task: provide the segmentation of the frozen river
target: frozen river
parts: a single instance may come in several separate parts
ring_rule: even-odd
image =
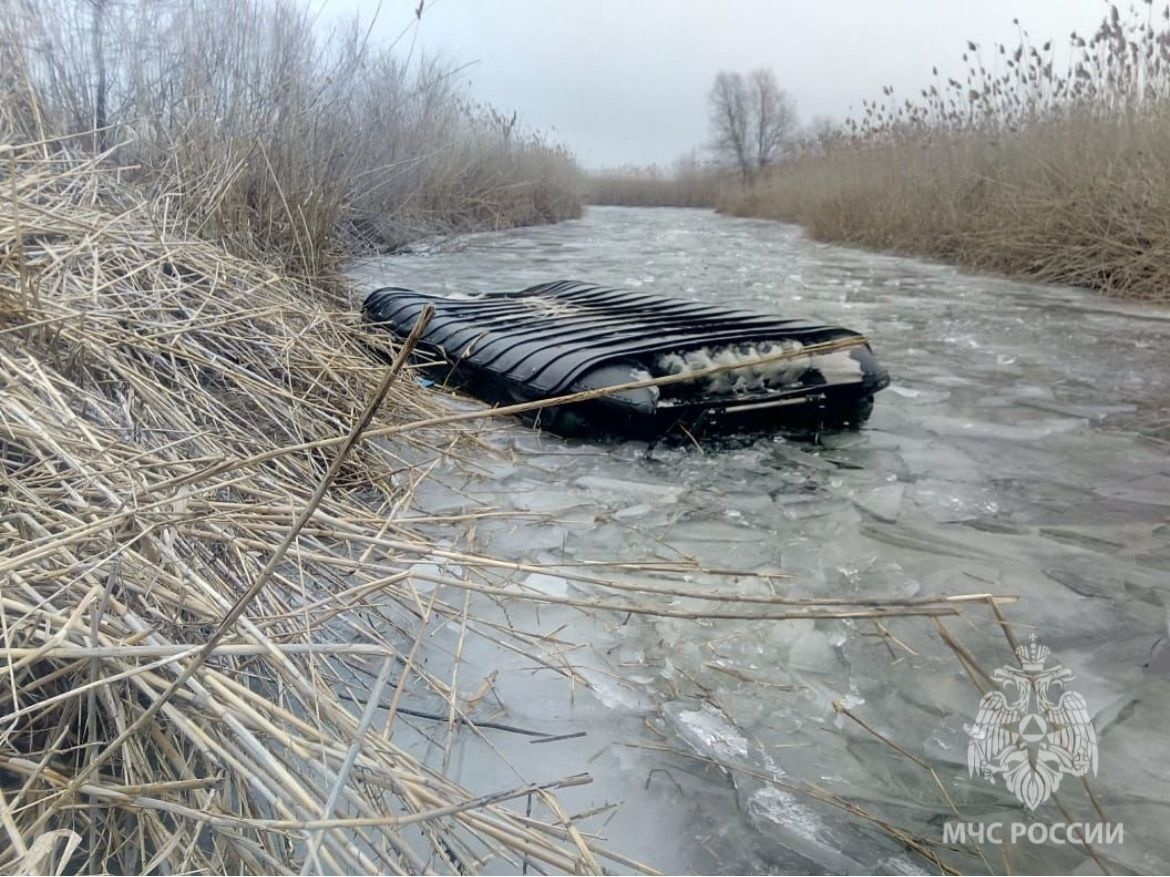
[[[565,277],[820,320],[866,332],[893,379],[864,431],[827,436],[818,445],[770,438],[729,449],[662,448],[570,442],[505,422],[485,431],[482,457],[437,465],[417,495],[421,508],[438,515],[491,514],[432,528],[440,543],[547,568],[513,577],[535,594],[591,599],[590,586],[558,575],[610,559],[650,565],[636,575],[681,590],[860,600],[982,593],[1019,596],[1001,608],[1019,641],[1033,634],[1074,677],[1065,687],[1080,694],[1091,716],[1098,757],[1096,777],[1064,775],[1057,794],[1030,814],[1004,784],[968,776],[968,739],[994,668],[1017,665],[1000,626],[983,603],[944,619],[723,620],[581,612],[519,599],[483,600],[481,611],[553,644],[589,685],[570,685],[525,657],[442,630],[433,637],[430,670],[453,675],[444,658],[459,640],[458,690],[469,696],[493,669],[492,711],[481,705],[477,716],[577,737],[538,745],[511,734],[463,735],[448,768],[478,794],[516,782],[589,772],[594,782],[562,793],[583,831],[605,846],[666,871],[938,873],[922,850],[963,871],[1112,873],[1170,869],[1170,641],[1170,311],[1117,303],[1087,292],[1022,284],[811,242],[794,227],[691,210],[592,208],[583,219],[554,226],[472,236],[434,250],[364,261],[352,270],[358,294],[383,284],[441,293],[509,289]],[[1089,850],[1075,843],[943,844],[946,824],[1081,823],[1125,827]],[[421,728],[415,746],[423,756],[434,743]],[[438,558],[429,568],[460,575]],[[697,606],[679,596],[661,606]]]

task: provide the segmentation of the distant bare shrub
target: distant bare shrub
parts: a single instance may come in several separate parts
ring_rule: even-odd
[[[484,109],[468,107],[454,89],[448,67],[434,59],[403,63],[387,48],[372,47],[359,26],[323,34],[308,9],[288,0],[204,0],[198,3],[151,0],[0,0],[0,138],[67,139],[100,153],[187,221],[192,232],[222,241],[238,252],[263,252],[298,273],[317,277],[355,243],[390,248],[424,232],[545,222],[579,213],[575,167],[571,155]]]
[[[776,167],[754,187],[725,192],[720,206],[729,212],[800,222],[817,238],[932,257],[1038,280],[1082,285],[1133,298],[1170,301],[1170,6],[1158,12],[1145,4],[1125,15],[1112,5],[1093,36],[1070,35],[1068,63],[1059,70],[1052,41],[1035,44],[1022,29],[1017,47],[995,46],[988,52],[971,42],[963,55],[968,74],[960,80],[939,75],[915,100],[898,99],[890,88],[833,136],[822,131],[819,145]]]

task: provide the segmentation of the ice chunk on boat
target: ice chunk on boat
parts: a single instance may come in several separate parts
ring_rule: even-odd
[[[696,380],[706,391],[717,394],[758,390],[767,387],[783,387],[795,384],[811,369],[812,361],[808,355],[798,355],[805,345],[793,338],[777,341],[719,346],[705,346],[683,352],[669,352],[657,356],[654,361],[654,374],[658,377],[696,373],[716,367],[725,367],[729,370],[703,376]]]

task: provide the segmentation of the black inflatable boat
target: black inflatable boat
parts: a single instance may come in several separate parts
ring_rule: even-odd
[[[366,297],[363,310],[369,323],[405,337],[426,305],[432,305],[436,312],[418,346],[429,357],[436,381],[457,385],[487,401],[502,404],[534,401],[664,377],[665,384],[624,390],[586,401],[543,408],[530,416],[542,428],[572,436],[623,436],[656,439],[668,436],[787,430],[803,432],[860,426],[872,411],[874,394],[889,384],[888,372],[878,364],[863,336],[844,328],[562,280],[518,291],[449,298],[393,287],[377,289]]]

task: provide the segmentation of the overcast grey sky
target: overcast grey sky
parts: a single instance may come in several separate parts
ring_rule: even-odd
[[[574,150],[582,164],[590,168],[630,164],[667,163],[708,140],[706,95],[717,71],[771,67],[796,102],[802,121],[821,114],[842,119],[865,98],[877,98],[883,85],[893,85],[899,94],[910,97],[929,82],[932,64],[953,75],[962,71],[961,55],[968,39],[990,47],[994,42],[1017,43],[1015,16],[1038,43],[1052,36],[1063,46],[1070,30],[1091,33],[1108,9],[1101,0],[753,0],[427,0],[418,28],[398,45],[443,55],[451,61],[472,64],[459,75],[468,95],[518,115],[530,127],[546,130]],[[383,0],[373,32],[388,43],[412,20],[417,0]],[[319,0],[328,16],[359,12],[367,21],[379,9],[379,0]]]

